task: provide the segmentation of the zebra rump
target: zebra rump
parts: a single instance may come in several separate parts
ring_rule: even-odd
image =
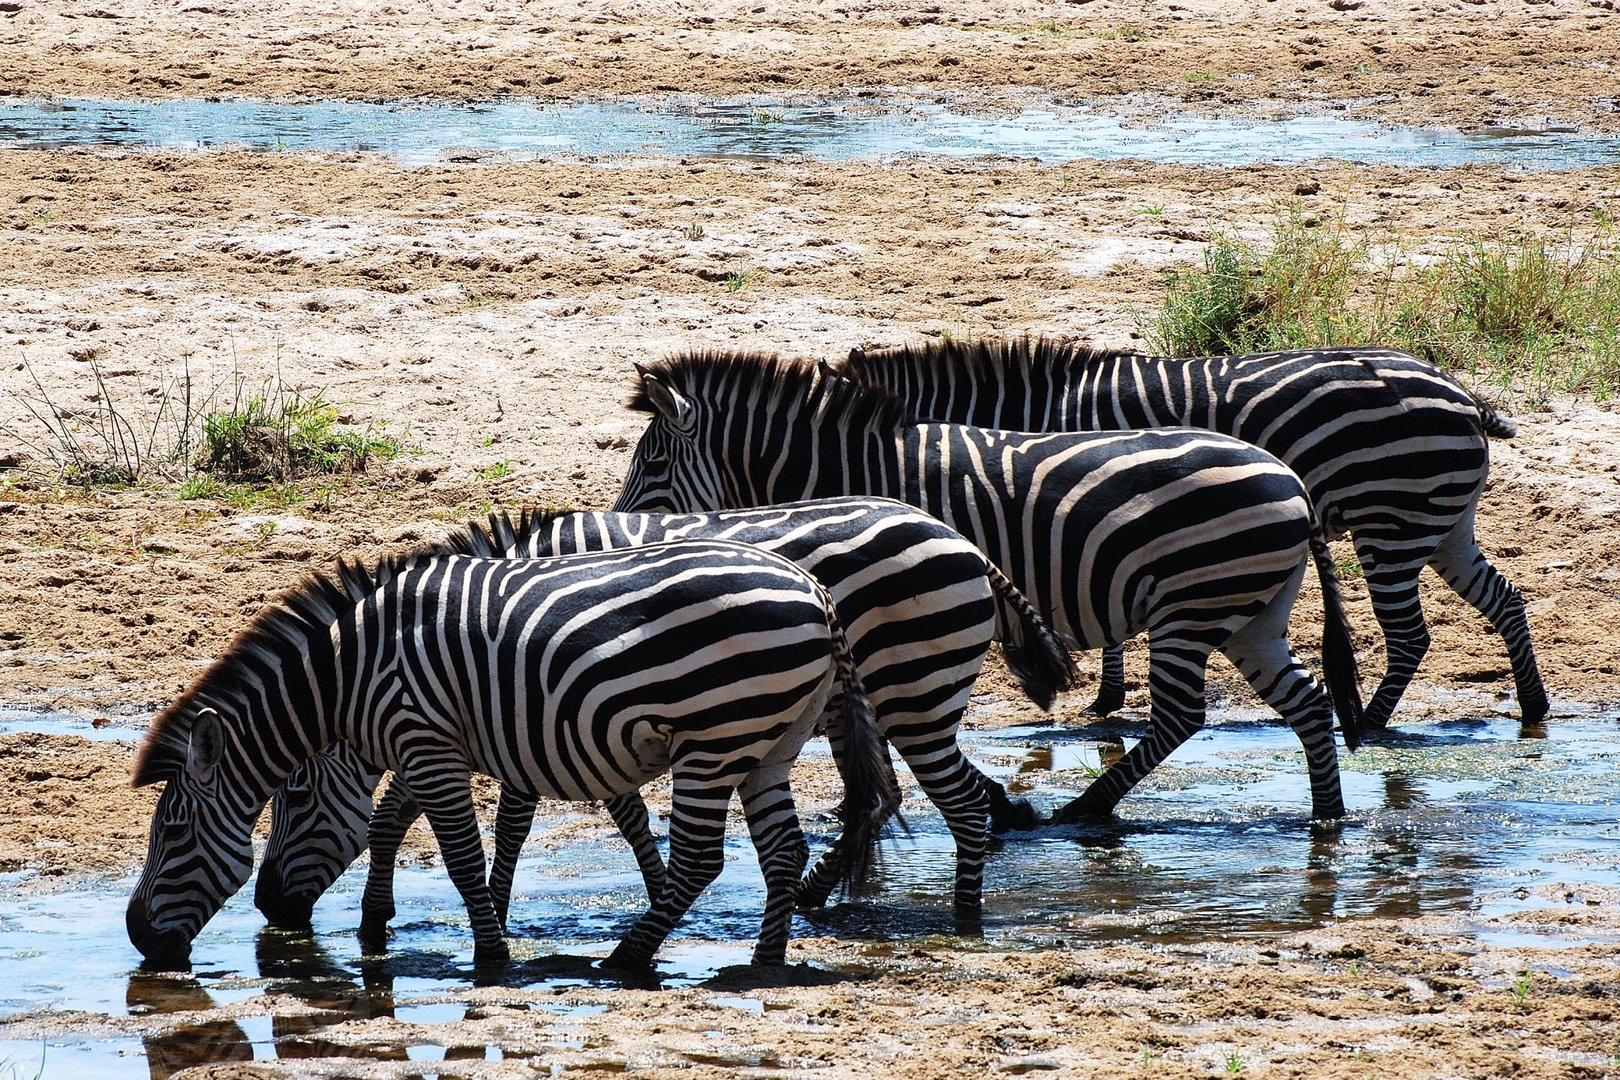
[[[479,964],[504,963],[507,948],[491,903],[468,776],[477,770],[531,796],[600,801],[631,791],[665,771],[674,777],[669,874],[665,889],[619,943],[609,963],[643,966],[697,895],[721,872],[726,811],[733,791],[739,792],[767,882],[766,910],[754,958],[775,965],[784,956],[795,891],[808,855],[786,781],[793,761],[836,691],[843,702],[849,845],[842,870],[858,876],[881,821],[887,766],[867,701],[830,600],[820,586],[791,563],[743,544],[691,541],[547,560],[488,559],[454,555],[405,557],[310,578],[260,615],[215,664],[153,722],[134,764],[134,784],[165,783],[152,824],[147,862],[126,911],[131,940],[150,962],[187,963],[192,939],[251,872],[251,827],[271,793],[299,763],[340,739],[350,741],[364,758],[402,774],[425,810],[470,917]]]

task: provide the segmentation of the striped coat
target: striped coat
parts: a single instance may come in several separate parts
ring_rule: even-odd
[[[249,875],[252,825],[271,793],[297,764],[342,738],[365,758],[403,775],[428,817],[472,923],[478,963],[504,963],[507,948],[489,896],[469,777],[476,770],[526,795],[596,801],[631,792],[667,770],[674,781],[669,870],[664,890],[619,943],[609,962],[642,966],[722,865],[725,817],[733,790],[740,794],[768,887],[756,961],[780,964],[807,851],[786,781],[795,755],[818,726],[835,687],[845,705],[847,805],[853,836],[844,870],[855,875],[881,817],[884,760],[870,711],[830,600],[822,588],[791,563],[754,548],[720,541],[692,541],[542,561],[443,555],[391,560],[373,568],[345,564],[334,578],[312,578],[263,614],[189,690],[155,720],[136,760],[135,784],[163,782],[144,869],[126,911],[131,940],[151,962],[184,963],[197,932]]]
[[[464,553],[532,558],[630,547],[676,539],[711,538],[751,543],[789,559],[823,583],[836,606],[881,733],[901,752],[926,794],[939,808],[958,845],[956,904],[959,928],[978,926],[987,805],[1002,825],[1015,824],[1017,812],[1001,788],[966,760],[956,742],[957,726],[999,619],[1008,629],[1007,656],[1011,667],[1043,708],[1072,675],[1065,647],[977,548],[931,516],[888,499],[841,498],[714,514],[526,513],[516,524],[504,515],[492,515],[488,529],[474,526],[450,542]],[[314,901],[365,847],[368,817],[373,853],[364,909],[369,924],[383,926],[392,915],[392,857],[417,809],[402,786],[393,784],[372,816],[371,794],[381,774],[342,746],[312,759],[293,774],[273,806],[271,838],[259,873],[255,900],[274,923],[307,926]],[[533,800],[503,791],[490,883],[495,906],[504,921],[515,865],[535,809]],[[609,801],[609,809],[635,851],[652,896],[662,889],[664,869],[639,799],[628,795]],[[800,907],[826,898],[839,864],[837,844],[817,864],[800,888]]]
[[[1314,557],[1328,606],[1323,647],[1330,685],[1352,746],[1359,719],[1354,663],[1333,571],[1298,477],[1268,453],[1226,435],[1189,430],[1031,435],[915,421],[900,402],[880,390],[829,377],[811,367],[756,354],[683,355],[642,368],[632,407],[651,415],[614,509],[675,511],[754,505],[846,493],[896,496],[934,514],[977,543],[1058,630],[1081,648],[1101,648],[1149,632],[1153,731],[1061,813],[1066,818],[1111,812],[1118,798],[1204,722],[1206,658],[1218,649],[1233,661],[1259,693],[1293,725],[1306,749],[1315,817],[1336,819],[1344,812],[1331,733],[1334,708],[1286,643],[1287,620],[1309,559]]]
[[[1290,466],[1303,480],[1325,533],[1351,535],[1387,645],[1387,670],[1365,713],[1369,725],[1385,726],[1431,643],[1417,589],[1425,565],[1486,617],[1507,646],[1523,718],[1530,723],[1544,718],[1550,706],[1540,678],[1520,592],[1486,559],[1474,536],[1474,519],[1488,471],[1488,438],[1512,438],[1516,427],[1433,365],[1394,349],[1327,348],[1236,356],[1173,358],[1098,351],[1045,340],[972,341],[854,352],[843,370],[847,377],[884,386],[923,417],[985,427],[1030,431],[1093,431],[1186,425],[1224,432],[1264,448]],[[1098,700],[1101,712],[1118,707],[1124,693],[1116,652]]]

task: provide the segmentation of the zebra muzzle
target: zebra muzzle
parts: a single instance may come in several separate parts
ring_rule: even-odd
[[[176,930],[157,931],[153,928],[145,900],[133,896],[126,912],[126,927],[130,940],[145,959],[144,967],[150,970],[181,970],[189,968],[191,940],[184,932]]]

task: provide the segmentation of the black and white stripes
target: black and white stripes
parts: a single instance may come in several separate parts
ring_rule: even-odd
[[[883,386],[923,418],[1024,431],[1095,431],[1185,425],[1223,432],[1268,450],[1301,476],[1326,534],[1350,533],[1365,574],[1374,610],[1387,641],[1387,670],[1365,713],[1370,725],[1386,725],[1430,644],[1417,586],[1423,567],[1429,566],[1487,618],[1507,645],[1523,717],[1536,722],[1549,711],[1519,592],[1483,555],[1474,537],[1474,514],[1488,471],[1487,437],[1513,437],[1515,426],[1434,366],[1397,350],[1373,348],[1327,348],[1251,355],[1173,358],[1096,351],[1046,340],[980,340],[852,353],[844,375]],[[1123,697],[1120,667],[1111,663],[1098,703],[1105,712]]]
[[[1219,649],[1296,729],[1307,752],[1315,817],[1340,818],[1343,807],[1332,737],[1333,706],[1287,645],[1286,622],[1310,555],[1314,558],[1326,597],[1324,663],[1348,741],[1354,745],[1360,719],[1350,644],[1333,571],[1299,479],[1276,458],[1230,436],[1186,429],[1098,433],[1024,434],[915,421],[897,398],[805,366],[755,354],[687,354],[643,368],[634,407],[652,415],[614,509],[675,511],[752,505],[846,493],[890,494],[927,510],[975,541],[1056,627],[1081,648],[1101,648],[1149,632],[1153,731],[1064,811],[1064,818],[1108,812],[1128,789],[1203,723],[1205,666],[1210,653]]]
[[[579,800],[612,799],[669,770],[675,783],[665,890],[620,942],[612,962],[644,965],[692,900],[721,871],[724,820],[732,791],[739,792],[767,881],[766,913],[755,955],[763,963],[781,963],[794,897],[807,854],[786,782],[792,761],[836,691],[844,703],[848,873],[855,873],[880,819],[886,767],[866,699],[830,600],[822,588],[791,563],[752,547],[717,541],[688,541],[549,560],[494,559],[447,555],[390,561],[372,569],[345,565],[335,577],[310,580],[261,617],[193,687],[154,722],[135,765],[136,784],[167,781],[154,819],[146,867],[126,912],[132,942],[154,962],[183,962],[201,926],[248,877],[251,825],[270,794],[296,764],[339,739],[350,740],[365,759],[401,774],[425,811],[470,915],[479,961],[504,961],[507,949],[489,897],[468,775],[482,771],[521,793]]]

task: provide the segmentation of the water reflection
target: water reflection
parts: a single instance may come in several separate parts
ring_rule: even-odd
[[[183,1069],[211,1063],[250,1061],[254,1058],[253,1047],[245,1031],[236,1021],[222,1019],[179,1025],[160,1034],[143,1036],[142,1040],[152,1080],[164,1080]],[[156,1013],[203,1012],[217,1008],[217,1002],[196,980],[187,975],[139,972],[130,977],[126,997],[126,1007],[133,1013]]]

